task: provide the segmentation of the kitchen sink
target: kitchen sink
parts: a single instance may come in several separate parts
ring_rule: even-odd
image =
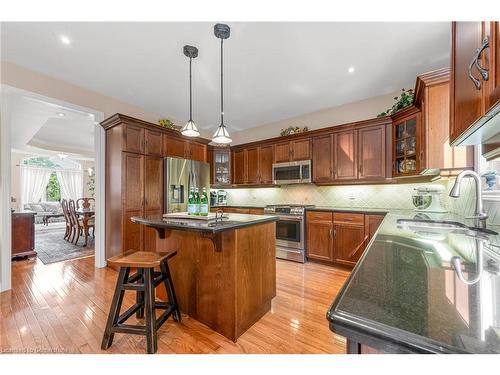
[[[490,229],[474,227],[470,227],[464,224],[458,222],[415,219],[398,219],[397,222],[398,226],[415,231],[420,231],[424,230],[454,233],[461,233],[473,237],[484,237],[487,235],[497,235],[498,233]]]

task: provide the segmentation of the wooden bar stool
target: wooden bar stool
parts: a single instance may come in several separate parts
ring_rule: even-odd
[[[157,349],[157,331],[172,313],[175,321],[180,322],[181,317],[167,260],[176,255],[178,251],[162,252],[152,252],[130,251],[121,255],[110,258],[109,263],[120,267],[118,278],[101,346],[103,350],[108,349],[112,344],[115,333],[125,333],[145,335],[147,344],[147,353],[155,353]],[[125,290],[136,290],[136,303],[122,314],[120,312]],[[163,282],[167,292],[168,302],[160,302],[155,300],[155,288]],[[135,313],[137,318],[145,318],[145,325],[139,325],[123,324]],[[155,312],[158,308],[166,311],[157,319]],[[130,277],[130,268],[137,268],[137,272]],[[161,272],[153,271],[156,266],[160,267]]]

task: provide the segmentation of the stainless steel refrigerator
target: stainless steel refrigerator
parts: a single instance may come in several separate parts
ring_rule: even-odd
[[[164,206],[165,213],[182,212],[186,212],[189,194],[191,187],[199,189],[199,193],[202,193],[203,188],[206,188],[207,195],[210,194],[210,167],[208,163],[173,157],[168,157],[164,159]]]

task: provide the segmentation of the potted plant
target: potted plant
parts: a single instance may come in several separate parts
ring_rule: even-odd
[[[485,190],[490,190],[488,191],[494,190],[494,189],[496,185],[496,178],[497,172],[494,170],[490,170],[492,171],[488,171],[482,174],[482,177],[485,177],[487,186],[489,187]]]
[[[411,89],[405,90],[403,87],[402,92],[400,97],[397,96],[393,99],[396,100],[396,101],[392,107],[383,112],[376,116],[378,117],[382,117],[394,114],[399,111],[409,106],[413,103],[414,94],[413,89]]]

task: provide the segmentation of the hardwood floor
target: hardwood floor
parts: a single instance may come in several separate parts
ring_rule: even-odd
[[[13,263],[13,289],[0,294],[0,353],[145,353],[145,341],[144,336],[116,334],[114,342],[109,350],[101,351],[100,344],[118,272],[110,268],[95,270],[93,256],[49,265],[45,265],[37,260],[26,260]],[[158,353],[345,353],[345,339],[330,332],[325,316],[326,311],[350,273],[342,269],[312,263],[300,264],[277,260],[277,296],[273,299],[272,310],[249,329],[234,343],[184,314],[182,323],[178,324],[169,319],[158,332]],[[125,294],[124,307],[132,305],[135,298],[131,291]],[[132,324],[135,318],[130,318]]]

